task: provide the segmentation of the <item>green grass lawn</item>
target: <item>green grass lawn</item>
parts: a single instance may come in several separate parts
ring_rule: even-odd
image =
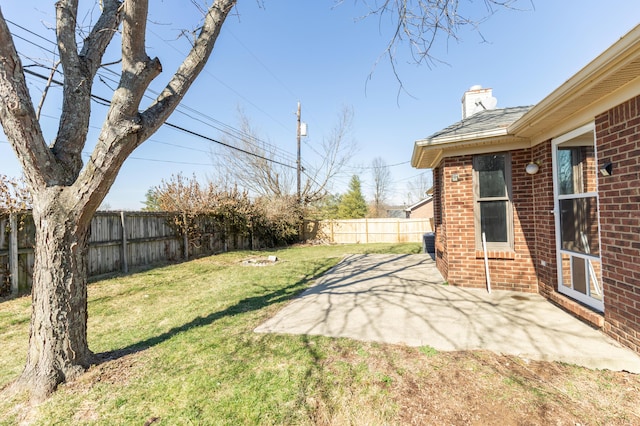
[[[254,334],[252,330],[339,261],[345,253],[416,253],[421,248],[416,244],[373,244],[369,245],[300,247],[267,252],[233,252],[94,282],[89,285],[89,346],[95,352],[113,360],[94,367],[78,381],[61,387],[55,395],[31,414],[38,423],[46,424],[92,422],[111,424],[141,424],[156,417],[161,424],[298,424],[308,422],[317,410],[316,403],[333,391],[322,386],[328,379],[322,370],[322,360],[329,356],[335,345],[343,350],[357,350],[359,344],[346,340],[338,343],[318,337],[288,336]],[[28,336],[30,298],[24,297],[0,303],[0,340],[3,344],[0,359],[0,388],[16,377],[23,366]],[[12,407],[25,396],[18,396],[0,403],[0,422],[17,423],[25,413]],[[257,267],[243,265],[242,260],[253,257],[262,257],[275,254],[280,261],[273,265]]]
[[[601,372],[555,363],[531,362],[482,351],[440,353],[428,347],[412,348],[314,336],[255,334],[252,330],[267,319],[348,253],[418,253],[419,244],[373,244],[365,245],[298,247],[266,252],[234,252],[97,281],[89,284],[89,346],[105,360],[72,383],[62,385],[52,397],[38,406],[30,406],[25,395],[0,392],[0,425],[26,424],[173,425],[273,425],[492,424],[640,424],[640,414],[636,410],[640,379],[627,373]],[[18,376],[25,360],[30,312],[30,297],[0,301],[0,389]],[[280,261],[267,267],[246,266],[242,260],[276,255]]]

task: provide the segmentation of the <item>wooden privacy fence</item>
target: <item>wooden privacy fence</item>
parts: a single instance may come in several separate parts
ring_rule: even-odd
[[[97,212],[92,220],[89,242],[88,267],[89,277],[114,272],[127,272],[130,267],[140,266],[221,252],[230,249],[238,249],[251,248],[251,239],[212,231],[216,227],[209,217],[198,217],[194,219],[199,229],[206,230],[197,237],[190,239],[169,225],[173,215],[169,213],[141,212]],[[16,214],[0,216],[0,295],[28,290],[31,286],[34,260],[35,228],[31,213]]]
[[[422,242],[424,233],[432,232],[431,220],[427,218],[412,219],[392,218],[382,218],[368,219],[305,221],[304,236],[306,240],[326,240],[333,243],[343,244],[356,243],[389,243]]]

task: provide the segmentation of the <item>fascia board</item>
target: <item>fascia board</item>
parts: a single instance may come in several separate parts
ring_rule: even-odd
[[[593,121],[598,115],[627,101],[636,94],[640,94],[640,77],[630,83],[602,98],[596,103],[589,104],[584,108],[562,121],[557,126],[543,128],[539,132],[531,134],[530,138],[533,146],[551,139]]]
[[[538,126],[544,126],[544,119],[563,106],[580,96],[583,91],[594,85],[628,62],[628,58],[638,54],[640,50],[640,24],[623,36],[623,37],[617,42],[597,57],[541,101],[519,119],[509,126],[509,133],[517,135],[530,136],[529,132],[537,133],[533,127]]]
[[[470,133],[448,136],[438,137],[430,139],[425,139],[417,140],[414,144],[418,147],[425,147],[446,145],[454,143],[458,143],[482,139],[492,138],[501,136],[505,136],[508,134],[507,127],[502,127],[485,131]]]
[[[516,137],[508,134],[506,128],[501,128],[488,131],[472,133],[440,138],[419,140],[415,142],[411,163],[414,168],[421,164],[426,151],[432,154],[427,168],[435,168],[443,158],[451,156],[453,154],[458,156],[460,152],[471,153],[478,151],[490,151],[498,146],[500,150],[505,150],[524,148],[529,147],[529,140]]]

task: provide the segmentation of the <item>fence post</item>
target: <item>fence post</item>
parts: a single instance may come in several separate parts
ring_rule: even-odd
[[[187,211],[183,212],[183,237],[184,253],[184,257],[185,261],[187,261],[189,256],[189,248],[188,233],[187,216],[186,212]]]
[[[369,235],[368,220],[369,219],[365,218],[365,243],[368,243],[369,241]]]
[[[11,294],[16,295],[19,290],[19,278],[18,245],[18,230],[16,213],[11,213],[9,218],[10,222],[9,258],[9,265],[11,280]]]
[[[329,240],[333,243],[335,241],[334,230],[334,221],[333,218],[330,222],[330,233],[331,239]]]
[[[127,235],[127,231],[125,217],[125,212],[121,211],[120,217],[121,215],[122,238],[122,263],[123,273],[128,273],[128,258]]]

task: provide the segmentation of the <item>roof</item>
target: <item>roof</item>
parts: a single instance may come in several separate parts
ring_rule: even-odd
[[[439,131],[424,139],[416,141],[411,163],[413,167],[422,168],[429,168],[438,163],[444,151],[453,148],[457,150],[472,149],[477,152],[477,147],[488,144],[495,144],[496,141],[516,143],[521,142],[518,138],[509,135],[508,128],[533,107],[530,106],[514,107],[481,111]]]
[[[532,106],[515,107],[489,110],[484,110],[464,119],[433,134],[425,139],[434,143],[442,139],[453,137],[458,137],[473,134],[483,133],[497,129],[506,129],[529,110]]]
[[[408,207],[404,209],[405,211],[410,212],[417,208],[418,208],[427,203],[433,200],[433,196],[429,196]]]
[[[640,94],[640,25],[638,25],[541,101],[533,107],[520,107],[481,112],[433,134],[429,137],[415,142],[411,163],[415,168],[435,168],[443,157],[526,148],[549,140],[592,122],[596,116]]]

